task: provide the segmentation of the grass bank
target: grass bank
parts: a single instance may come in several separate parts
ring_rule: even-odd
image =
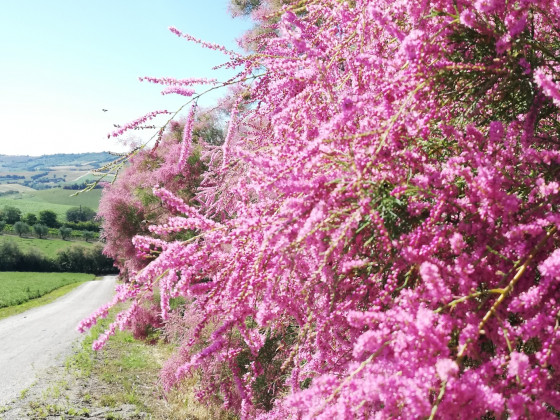
[[[97,352],[92,350],[91,345],[107,327],[114,318],[117,311],[112,309],[108,318],[103,320],[91,330],[87,337],[83,340],[77,353],[68,359],[66,364],[69,372],[81,381],[87,381],[88,385],[84,390],[80,402],[74,402],[72,408],[76,410],[86,410],[93,413],[100,408],[110,410],[108,418],[118,418],[123,407],[133,406],[136,413],[145,413],[150,419],[159,420],[189,419],[210,420],[232,420],[236,418],[223,411],[217,406],[203,405],[196,400],[194,392],[196,380],[188,381],[165,395],[158,379],[162,364],[174,351],[174,347],[160,339],[151,344],[137,340],[127,331],[123,332],[119,331],[110,338],[105,348]]]

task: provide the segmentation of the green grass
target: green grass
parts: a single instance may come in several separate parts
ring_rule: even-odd
[[[59,221],[66,221],[66,211],[74,207],[85,206],[97,211],[101,194],[101,189],[96,189],[73,197],[71,196],[75,191],[56,188],[56,189],[26,191],[4,197],[0,197],[0,208],[7,206],[12,206],[20,209],[24,215],[28,213],[33,213],[38,215],[40,211],[47,210],[52,210],[57,214]]]
[[[85,282],[82,281],[63,286],[39,298],[28,301],[19,305],[2,308],[0,308],[0,319],[16,315],[36,307],[42,306],[50,303],[73,290]]]
[[[109,318],[99,320],[98,324],[92,328],[91,333],[83,340],[80,350],[66,361],[66,366],[78,376],[87,377],[95,375],[108,385],[107,393],[88,395],[89,400],[96,400],[98,404],[104,407],[114,407],[120,404],[135,404],[139,410],[150,411],[145,402],[145,397],[138,391],[145,390],[149,377],[155,390],[155,380],[161,367],[152,352],[152,347],[140,341],[135,340],[130,332],[117,330],[115,334],[111,337],[107,346],[98,354],[92,350],[92,344],[108,326],[109,322],[113,320],[117,309],[123,309],[122,304],[111,310]]]
[[[195,397],[196,386],[198,382],[196,378],[185,380],[177,388],[165,395],[165,404],[160,404],[164,399],[157,379],[164,360],[172,355],[177,348],[161,339],[151,344],[134,339],[130,332],[117,330],[109,339],[106,346],[98,352],[92,351],[92,344],[107,328],[115,319],[116,313],[126,308],[126,304],[120,304],[110,310],[107,318],[100,319],[81,344],[77,352],[66,360],[66,368],[77,377],[94,378],[104,386],[89,387],[83,398],[95,406],[116,407],[122,404],[132,404],[155,420],[166,419],[199,419],[232,420],[237,418],[223,410],[216,404],[202,404]]]
[[[35,191],[34,189],[29,187],[18,184],[0,184],[0,192],[10,191],[27,192],[31,192]]]
[[[4,308],[23,304],[24,303],[36,299],[64,286],[94,279],[93,274],[69,273],[45,273],[23,272],[0,272],[0,308]]]
[[[78,245],[82,246],[86,248],[90,248],[94,246],[94,243],[82,241],[70,241],[59,239],[42,239],[21,237],[14,235],[0,235],[0,243],[7,241],[11,241],[15,243],[23,253],[35,248],[42,254],[48,258],[55,259],[59,250],[70,248],[71,246]]]
[[[4,197],[0,197],[0,207],[9,206],[15,207],[21,210],[22,214],[33,213],[38,215],[40,211],[47,210],[51,210],[56,213],[59,221],[66,221],[66,211],[74,206],[69,206],[44,202],[31,201],[29,194],[25,193],[22,194],[16,194]]]
[[[79,207],[80,205],[92,208],[92,209],[97,210],[101,194],[102,189],[96,189],[83,193],[81,193],[76,196],[70,196],[77,191],[61,189],[51,189],[38,191],[34,192],[35,198],[44,202],[55,204],[66,205],[72,207]]]

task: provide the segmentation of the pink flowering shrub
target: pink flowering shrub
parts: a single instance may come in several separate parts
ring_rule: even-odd
[[[139,149],[130,158],[127,165],[115,182],[104,188],[98,214],[103,221],[103,236],[106,242],[104,253],[114,259],[123,276],[132,276],[147,264],[160,247],[157,241],[132,241],[135,236],[140,234],[149,235],[149,224],[165,221],[169,217],[169,213],[152,194],[152,186],[162,184],[187,200],[191,199],[201,179],[201,174],[206,169],[200,159],[201,149],[199,138],[204,138],[208,141],[215,140],[220,141],[221,131],[213,115],[203,115],[201,119],[190,126],[186,132],[191,136],[196,133],[192,146],[187,151],[183,146],[183,137],[185,122],[172,122],[160,141],[152,150]]]
[[[163,326],[159,313],[158,307],[152,304],[151,306],[147,307],[143,306],[139,306],[135,314],[131,319],[129,328],[135,338],[139,340],[144,340],[153,341],[157,335],[156,330]]]
[[[193,197],[183,197],[170,179],[152,174],[143,181],[168,211],[133,239],[139,252],[159,251],[128,285],[120,286],[114,301],[132,300],[132,306],[107,331],[126,327],[146,292],[159,287],[163,322],[176,319],[169,300],[182,296],[196,309],[196,320],[185,322],[188,333],[164,373],[166,387],[201,370],[200,398],[217,398],[242,418],[282,419],[429,418],[553,418],[560,407],[560,306],[559,175],[560,165],[559,111],[560,3],[549,1],[350,1],[320,0],[285,6],[277,20],[261,12],[270,5],[251,5],[253,16],[272,27],[247,57],[224,50],[232,66],[242,66],[224,143],[205,150],[206,171]],[[82,322],[85,329],[106,312],[106,307]],[[183,137],[181,150],[190,150],[192,138],[188,131]],[[195,232],[188,239],[175,237],[180,232]]]

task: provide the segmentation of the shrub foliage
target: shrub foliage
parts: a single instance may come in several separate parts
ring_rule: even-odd
[[[178,141],[171,134],[156,149],[135,154],[126,175],[105,193],[99,211],[114,215],[104,227],[108,254],[119,254],[130,281],[119,289],[113,303],[129,299],[133,303],[93,346],[98,349],[115,329],[133,325],[136,316],[146,319],[144,308],[152,306],[152,291],[158,287],[160,317],[177,332],[177,316],[184,321],[180,349],[162,373],[166,387],[200,371],[199,398],[219,401],[243,418],[283,419],[288,418],[552,418],[560,407],[560,313],[558,283],[560,277],[559,204],[560,137],[560,43],[558,39],[560,5],[550,1],[354,1],[322,0],[297,2],[236,2],[238,13],[250,13],[262,28],[242,41],[254,51],[246,56],[197,40],[171,27],[172,33],[225,53],[240,70],[230,94],[223,102],[229,120],[223,141],[209,145],[194,135],[202,112],[193,104]],[[214,80],[144,78],[167,86],[163,92],[195,95],[188,85]],[[108,304],[81,324],[85,329],[107,312]],[[116,135],[165,111],[157,111],[121,128]],[[181,296],[185,303],[174,309],[170,302]],[[157,152],[166,147],[177,151],[171,155]]]

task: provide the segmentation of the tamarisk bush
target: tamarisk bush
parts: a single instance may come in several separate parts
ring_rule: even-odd
[[[181,141],[183,134],[184,123],[173,121],[166,133],[162,135],[161,144],[152,150],[140,149],[129,159],[129,164],[114,183],[104,188],[100,205],[99,214],[104,222],[103,236],[106,241],[104,253],[115,260],[115,264],[125,277],[132,276],[152,259],[150,252],[157,252],[160,247],[154,246],[148,254],[137,255],[132,239],[136,235],[149,234],[148,225],[163,221],[169,216],[168,212],[152,194],[152,185],[161,183],[187,200],[200,182],[200,175],[204,170],[204,166],[199,157],[200,146],[193,147],[190,154],[183,158]],[[219,136],[219,130],[213,118],[206,116],[194,129],[203,137],[207,137],[211,140]],[[177,165],[181,165],[180,174]]]
[[[182,316],[170,309],[170,298],[185,297],[188,319],[196,321],[162,376],[167,388],[192,373],[202,372],[199,397],[219,400],[243,418],[281,419],[428,418],[554,418],[560,407],[560,303],[559,193],[560,5],[557,1],[453,0],[412,1],[312,0],[285,5],[277,13],[266,3],[255,2],[251,14],[268,28],[264,37],[251,39],[252,51],[246,57],[227,52],[230,66],[242,66],[236,80],[231,116],[222,146],[204,146],[207,171],[194,197],[180,198],[169,179],[151,178],[154,194],[169,211],[169,217],[147,227],[150,233],[133,238],[138,256],[160,251],[130,282],[119,286],[115,299],[80,324],[86,329],[115,302],[129,300],[133,303],[94,345],[98,349],[116,328],[127,328],[154,287],[159,289],[161,316],[164,321]],[[181,147],[191,151],[192,136],[186,130]],[[195,232],[188,240],[173,236],[184,231]],[[186,170],[175,165],[178,177]]]

